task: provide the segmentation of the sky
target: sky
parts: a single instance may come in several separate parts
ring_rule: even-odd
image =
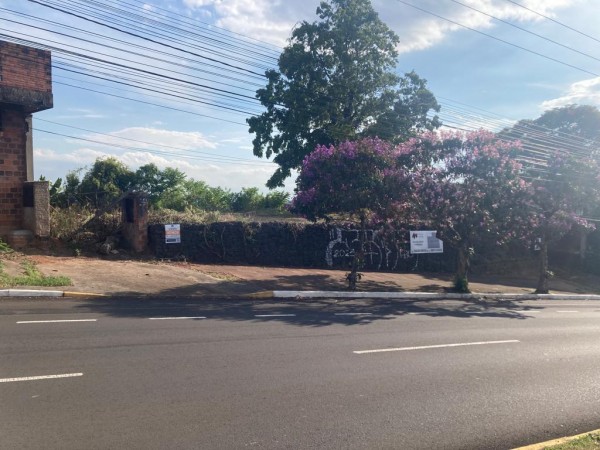
[[[263,111],[254,98],[255,90],[265,85],[264,70],[276,67],[277,58],[295,26],[304,21],[315,22],[319,0],[0,0],[0,39],[52,49],[54,108],[34,115],[34,167],[36,179],[42,175],[51,180],[65,176],[67,172],[88,167],[98,158],[114,155],[132,169],[151,162],[160,167],[177,167],[192,178],[236,191],[244,187],[257,187],[266,192],[265,183],[277,167],[267,160],[254,157],[246,119]],[[596,28],[600,10],[599,0],[375,0],[371,2],[382,20],[400,36],[398,70],[400,74],[414,70],[425,80],[441,105],[440,119],[449,126],[465,129],[487,128],[496,131],[519,120],[539,117],[545,110],[570,104],[588,104],[600,107],[600,31]],[[294,178],[289,178],[284,189],[293,192]]]

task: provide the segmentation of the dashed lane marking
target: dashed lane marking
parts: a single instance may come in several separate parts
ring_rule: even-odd
[[[45,380],[50,379],[57,379],[64,378],[79,377],[83,376],[83,373],[69,373],[67,374],[48,375],[34,376],[25,377],[11,378],[6,378],[0,379],[0,383],[16,382],[25,381]]]
[[[64,323],[85,322],[95,322],[98,320],[96,319],[64,319],[62,320],[44,320],[22,321],[18,321],[15,323],[20,324],[30,324],[51,323]]]
[[[297,315],[295,314],[257,314],[259,315],[254,315],[254,317],[262,318],[275,317],[294,317]]]
[[[372,313],[362,313],[359,312],[355,313],[335,313],[336,316],[355,316],[368,315],[372,315]]]
[[[200,316],[187,316],[183,317],[157,317],[149,318],[149,320],[186,320],[205,319],[208,317]]]
[[[354,354],[366,354],[377,353],[390,352],[407,351],[418,350],[431,349],[442,348],[457,347],[468,346],[487,345],[500,344],[519,343],[519,340],[504,340],[502,341],[483,341],[479,342],[459,343],[446,344],[425,346],[403,347],[399,348],[389,348],[357,351],[353,351]]]

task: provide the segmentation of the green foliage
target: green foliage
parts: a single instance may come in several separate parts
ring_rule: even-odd
[[[290,193],[283,191],[272,191],[267,193],[262,200],[262,205],[261,205],[263,209],[272,209],[281,211],[285,208],[290,201]]]
[[[3,242],[2,238],[1,240],[0,238],[0,253],[10,253],[13,251],[7,243]]]
[[[425,129],[432,130],[440,125],[437,117],[429,118],[427,112],[440,110],[433,95],[426,87],[426,82],[413,72],[401,78],[396,73],[398,36],[381,21],[368,0],[330,0],[321,3],[317,11],[320,21],[311,23],[305,22],[294,29],[289,44],[280,56],[278,70],[267,71],[268,86],[257,91],[257,97],[266,109],[263,114],[247,119],[250,133],[254,133],[253,150],[256,156],[268,158],[275,154],[274,161],[280,166],[266,184],[270,188],[281,186],[293,169],[299,168],[305,156],[319,145],[329,145],[366,136],[378,136],[391,141],[401,141]]]
[[[205,182],[186,178],[185,174],[178,169],[168,167],[162,170],[153,164],[146,164],[134,172],[114,158],[97,159],[93,166],[86,171],[81,169],[67,173],[64,181],[60,178],[50,185],[51,205],[56,208],[69,208],[76,205],[81,211],[88,209],[94,210],[109,205],[128,191],[140,191],[147,194],[151,206],[160,209],[167,209],[183,212],[187,210],[195,210],[219,212],[249,212],[262,209],[282,210],[289,200],[289,194],[282,191],[275,191],[264,195],[256,188],[245,188],[237,193],[218,187],[208,186]],[[66,214],[56,214],[55,218],[61,235],[68,230],[73,230],[78,216],[67,210]]]
[[[234,212],[242,212],[255,210],[259,208],[263,198],[258,189],[256,188],[243,188],[241,192],[234,194],[232,197],[231,205]]]
[[[178,169],[168,167],[161,171],[155,164],[146,164],[138,169],[135,173],[131,184],[136,190],[148,193],[150,204],[155,205],[159,204],[163,195],[167,195],[171,191],[175,190],[186,180],[186,175]]]
[[[454,282],[453,286],[455,291],[459,293],[468,293],[472,292],[470,290],[468,281],[467,276],[456,276],[454,280]]]
[[[83,177],[79,187],[79,194],[85,198],[89,204],[96,208],[105,206],[117,200],[121,195],[132,187],[132,183],[135,178],[135,174],[128,169],[122,162],[113,157],[102,159],[97,159],[93,165]]]

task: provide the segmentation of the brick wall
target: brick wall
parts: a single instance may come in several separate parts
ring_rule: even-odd
[[[52,92],[51,75],[51,55],[48,51],[36,49],[7,42],[0,41],[0,87],[6,87],[23,89],[41,92]]]
[[[26,120],[27,114],[17,109],[4,109],[0,110],[1,119],[0,138],[0,236],[10,230],[17,229],[22,226],[23,184],[27,178],[27,171],[25,147],[26,143]]]

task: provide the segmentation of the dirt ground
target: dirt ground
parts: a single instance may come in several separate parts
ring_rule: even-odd
[[[128,254],[121,251],[116,255],[102,256],[92,253],[85,256],[67,256],[68,251],[45,248],[32,248],[22,253],[0,254],[4,271],[11,275],[22,273],[21,263],[26,260],[35,263],[39,271],[48,276],[56,275],[67,276],[72,280],[72,286],[55,288],[61,290],[118,295],[160,295],[167,296],[190,295],[237,296],[265,290],[342,290],[346,288],[345,271],[334,270],[196,264],[184,262],[157,261],[151,258]],[[359,290],[370,291],[401,291],[444,292],[451,288],[451,274],[402,274],[369,272],[364,274],[359,284]],[[475,292],[531,293],[535,286],[535,276],[523,274],[519,276],[470,276],[471,289]],[[600,293],[600,277],[563,275],[551,280],[552,293]]]

